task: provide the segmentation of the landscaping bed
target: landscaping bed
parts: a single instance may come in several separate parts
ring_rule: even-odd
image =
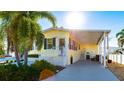
[[[0,81],[36,81],[45,79],[55,74],[64,69],[65,68],[60,66],[56,66],[52,64],[51,64],[45,60],[40,60],[38,61],[37,61],[30,65],[25,65],[21,64],[19,67],[18,65],[9,63],[10,64],[0,64]]]
[[[59,72],[64,69],[66,68],[61,66],[56,66],[57,72]]]
[[[113,62],[111,63],[107,63],[108,68],[112,73],[116,75],[116,76],[119,80],[124,81],[124,65],[116,63],[117,62]]]

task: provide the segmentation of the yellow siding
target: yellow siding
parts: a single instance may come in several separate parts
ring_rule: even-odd
[[[86,50],[84,51],[90,51],[88,52],[92,51],[96,54],[98,54],[98,45],[90,44],[81,44],[81,47],[80,47],[82,51]]]
[[[68,32],[56,30],[50,30],[52,31],[47,31],[43,33],[45,36],[45,38],[50,38],[57,37],[61,38],[66,37],[68,36]]]
[[[65,39],[69,37],[69,32],[57,30],[48,30],[50,31],[43,32],[43,33],[46,39],[47,38],[59,38],[57,39],[61,38],[65,38]],[[37,54],[35,53],[41,54],[47,56],[58,56],[58,52],[60,51],[57,50],[58,45],[56,48],[56,49],[48,49],[44,50],[44,44],[42,48],[40,51],[35,50],[28,52],[31,54]],[[56,42],[56,44],[57,44],[57,43]]]
[[[79,44],[81,44],[77,38],[70,34],[69,38],[75,41]]]
[[[73,63],[79,60],[80,59],[81,51],[82,50],[77,49],[79,50],[74,50],[70,49],[72,50],[69,49],[68,57],[69,59],[68,60],[68,64],[70,64],[70,58],[73,57]],[[72,40],[73,40],[77,43],[81,45],[81,44],[78,39],[71,34],[70,34],[69,38]]]

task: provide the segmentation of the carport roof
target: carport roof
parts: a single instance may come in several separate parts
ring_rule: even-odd
[[[83,44],[98,44],[99,42],[102,38],[104,34],[104,32],[100,31],[102,32],[90,31],[86,30],[88,31],[78,31],[74,32],[76,31],[72,31],[71,30],[70,35],[72,35],[77,39]]]
[[[61,27],[59,28],[51,28],[44,30],[44,32],[51,31],[49,30],[54,30],[65,31],[66,33],[66,31],[70,33],[70,35],[72,35],[77,39],[83,44],[98,44],[99,42],[102,38],[105,32],[106,34],[110,33],[111,30],[97,29],[68,29]]]

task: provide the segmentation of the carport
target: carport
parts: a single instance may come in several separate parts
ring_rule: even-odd
[[[91,44],[98,45],[98,53],[100,61],[100,63],[104,65],[105,68],[106,66],[107,58],[109,54],[108,55],[109,51],[108,53],[109,47],[109,42],[108,38],[110,31],[111,30],[97,30],[99,29],[95,30],[79,30],[75,29],[77,30],[71,29],[67,31],[71,32],[69,33],[72,35],[77,39],[83,44],[89,44],[90,45]]]

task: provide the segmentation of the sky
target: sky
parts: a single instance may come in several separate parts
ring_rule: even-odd
[[[72,26],[74,22],[75,24],[76,19],[80,22],[79,20],[81,19],[80,17],[82,16],[82,21],[81,25],[77,24],[80,26],[76,26],[76,28],[83,29],[106,29],[111,30],[111,33],[109,35],[110,40],[109,43],[110,47],[118,47],[117,43],[116,34],[117,33],[123,29],[124,27],[124,12],[122,11],[90,11],[92,12],[88,11],[83,12],[83,11],[78,12],[81,16],[79,17],[75,16],[75,18],[70,15],[74,15],[70,13],[73,13],[69,11],[64,12],[66,11],[54,11],[52,12],[55,17],[56,17],[57,21],[57,26],[59,27],[70,28],[69,22],[67,25],[67,21],[71,20],[70,23]],[[50,22],[48,20],[44,19],[43,19],[39,21],[41,25],[43,30],[51,27],[52,26]],[[71,21],[74,21],[72,24]],[[71,17],[73,18],[70,18]]]

